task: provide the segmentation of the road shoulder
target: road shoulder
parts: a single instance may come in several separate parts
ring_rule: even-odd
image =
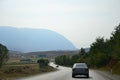
[[[97,70],[93,70],[96,72],[106,78],[110,80],[120,80],[120,75],[112,74],[111,74],[108,72]]]

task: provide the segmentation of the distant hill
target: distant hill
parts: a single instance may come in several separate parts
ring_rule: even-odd
[[[85,50],[85,52],[89,52],[90,50],[90,48],[84,48]]]
[[[77,49],[76,51],[47,51],[33,52],[27,53],[23,56],[32,57],[41,57],[50,58],[54,58],[58,56],[65,55],[73,55],[78,54],[78,53]]]
[[[76,47],[67,39],[63,36],[53,31],[45,29],[35,29],[21,28],[17,28],[5,26],[0,26],[0,43],[1,43],[7,46],[9,50],[17,51],[26,52],[30,52],[43,51],[58,50],[76,50]]]
[[[23,54],[25,53],[21,53],[16,51],[9,51],[9,55],[11,59],[20,59],[29,58],[27,59],[32,58],[54,58],[58,56],[65,55],[70,55],[68,56],[78,54],[78,50],[73,50],[75,51],[44,51],[34,52],[30,52]]]

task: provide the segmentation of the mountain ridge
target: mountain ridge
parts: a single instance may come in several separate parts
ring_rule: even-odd
[[[23,28],[18,28],[6,26],[0,26],[0,37],[1,35],[0,43],[1,43],[7,46],[9,50],[17,51],[28,52],[44,51],[57,50],[76,50],[76,48],[70,41],[60,34],[51,30],[45,29],[39,29]]]

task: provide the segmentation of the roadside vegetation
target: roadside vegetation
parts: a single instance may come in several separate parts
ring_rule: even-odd
[[[92,43],[90,47],[90,51],[89,52],[85,52],[85,51],[82,47],[81,49],[77,55],[72,56],[68,56],[64,55],[62,56],[56,57],[55,62],[60,65],[68,66],[72,66],[75,62],[85,62],[89,65],[90,65],[91,68],[96,68],[98,69],[112,71],[112,73],[115,73],[120,74],[120,67],[119,69],[120,65],[120,25],[118,25],[114,30],[112,33],[110,38],[108,39],[104,39],[104,37],[98,37],[95,42]]]
[[[17,78],[29,76],[32,76],[38,74],[42,74],[48,72],[54,71],[55,69],[53,67],[49,66],[44,66],[44,68],[39,68],[39,65],[36,63],[32,64],[12,64],[6,65],[8,64],[4,65],[1,69],[0,67],[0,80],[3,79],[1,80],[6,80],[10,79],[14,78],[12,79]]]
[[[7,63],[8,57],[8,51],[7,47],[1,44],[0,45],[0,67],[1,69],[3,65],[6,61]]]
[[[8,50],[7,47],[3,46],[5,45],[0,44],[0,80],[11,80],[22,77],[31,76],[38,74],[42,74],[48,72],[54,71],[56,70],[52,67],[47,64],[49,64],[49,60],[45,59],[38,59],[38,61],[34,62],[32,60],[28,59],[23,59],[22,61],[17,59],[18,60],[13,60],[9,59],[8,52],[7,54]]]

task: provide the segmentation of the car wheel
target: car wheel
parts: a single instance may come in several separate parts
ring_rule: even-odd
[[[72,75],[73,79],[75,76],[73,73]]]
[[[89,78],[89,74],[85,75],[88,77],[86,78]]]

